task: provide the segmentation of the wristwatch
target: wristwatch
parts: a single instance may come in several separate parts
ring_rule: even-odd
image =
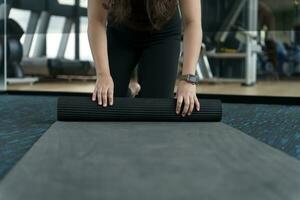
[[[200,80],[198,76],[190,74],[186,74],[188,75],[181,75],[179,79],[180,80],[182,80],[195,85],[198,84],[199,84]]]

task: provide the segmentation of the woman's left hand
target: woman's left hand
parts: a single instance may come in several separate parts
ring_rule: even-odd
[[[200,111],[200,103],[196,95],[196,85],[194,85],[183,80],[179,82],[177,89],[177,93],[176,97],[177,101],[176,112],[178,115],[182,115],[182,117],[185,117],[186,115],[190,116],[195,108],[196,108],[197,111]]]

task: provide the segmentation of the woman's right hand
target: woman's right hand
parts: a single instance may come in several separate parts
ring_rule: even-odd
[[[107,107],[108,105],[112,106],[113,105],[114,93],[114,83],[112,77],[109,75],[101,75],[97,77],[97,79],[94,91],[92,96],[92,100],[95,101],[99,100],[98,101],[98,104],[104,107]]]

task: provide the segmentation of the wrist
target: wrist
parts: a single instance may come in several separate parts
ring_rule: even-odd
[[[100,72],[96,74],[97,78],[104,77],[111,77],[111,74],[108,72]]]
[[[189,82],[185,80],[179,80],[179,86],[180,84],[185,85],[196,85],[193,83]]]
[[[183,76],[187,75],[191,75],[195,76],[197,74],[194,72],[185,72],[183,70],[181,75]]]
[[[196,83],[193,83],[186,80],[181,80],[180,79],[179,84],[189,85],[194,86],[196,86]]]
[[[187,69],[183,67],[182,71],[182,75],[196,75],[196,70],[191,69]]]
[[[191,74],[187,74],[185,75],[181,75],[179,78],[180,81],[183,81],[190,84],[195,85],[199,83],[199,81],[200,81],[198,76]]]

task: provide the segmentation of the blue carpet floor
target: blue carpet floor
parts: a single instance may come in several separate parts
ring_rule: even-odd
[[[28,96],[6,95],[0,95],[0,181],[7,173],[24,155],[42,135],[56,120],[56,103],[57,97],[47,96]],[[223,117],[223,122],[246,133],[263,142],[283,151],[292,156],[300,160],[300,106],[262,105],[230,104],[224,104],[223,108],[224,112]]]

